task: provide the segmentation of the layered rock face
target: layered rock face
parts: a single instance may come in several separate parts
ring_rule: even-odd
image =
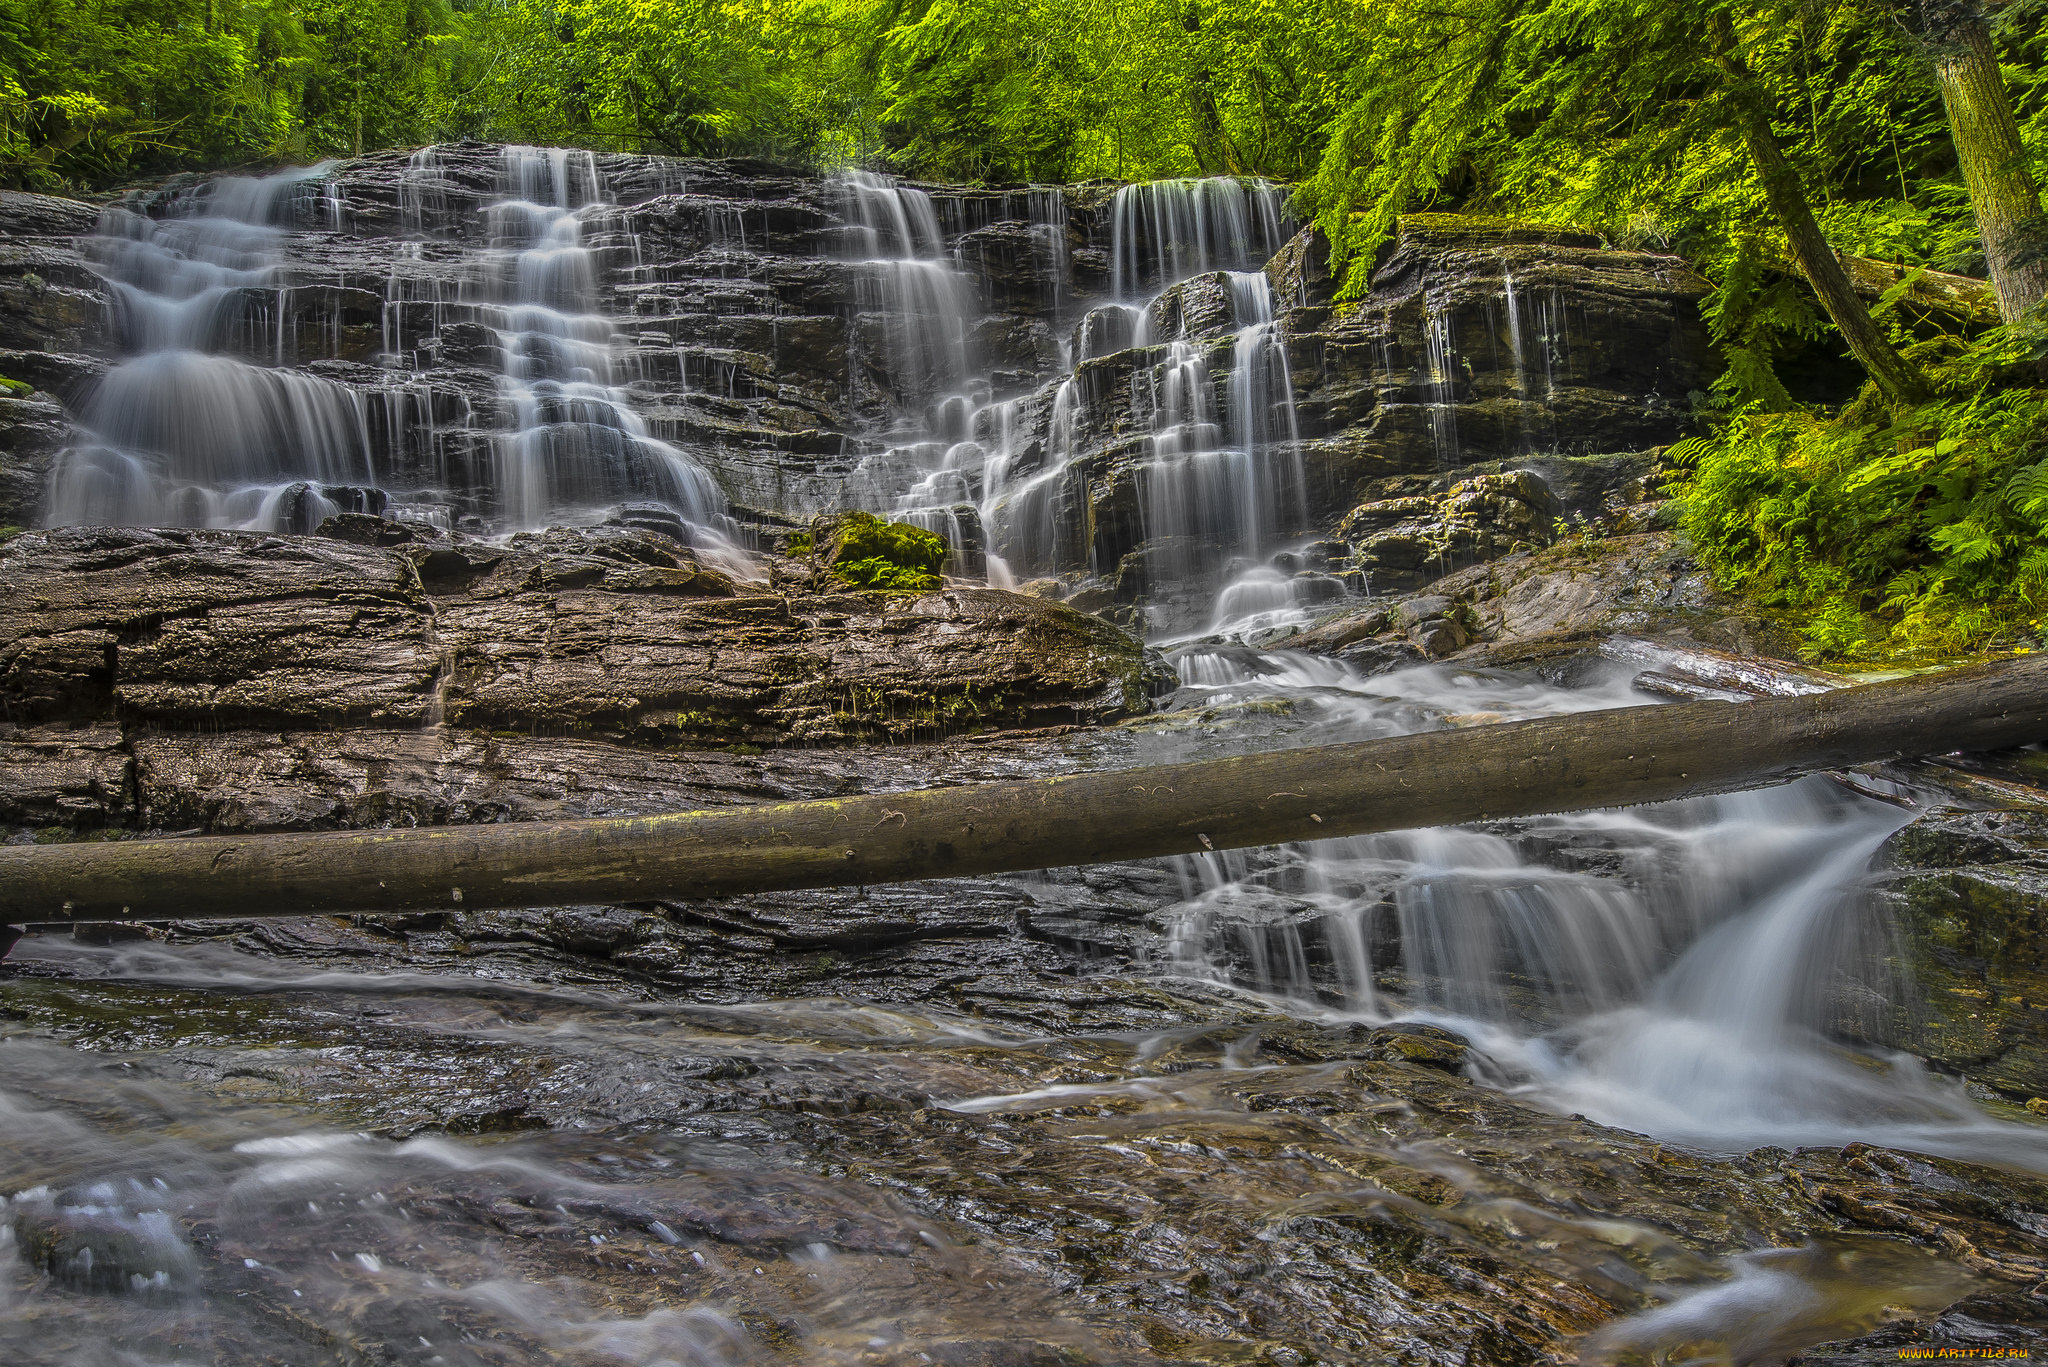
[[[1356,460],[1355,477],[1449,471],[1476,462],[1546,454],[1577,455],[1642,449],[1674,440],[1693,399],[1719,373],[1697,311],[1709,287],[1680,257],[1605,248],[1591,235],[1535,225],[1444,215],[1404,217],[1359,300],[1336,302],[1316,235],[1303,235],[1268,267],[1280,294],[1297,370],[1305,373],[1301,404],[1312,464],[1343,469]]]
[[[1407,220],[1360,302],[1336,302],[1313,233],[1289,239],[1278,190],[1234,181],[1009,191],[907,186],[868,176],[804,177],[762,164],[696,162],[463,145],[375,156],[264,181],[184,181],[92,213],[67,202],[13,195],[1,207],[13,235],[0,259],[1,371],[43,391],[7,405],[1,523],[171,523],[306,532],[333,512],[380,512],[484,531],[593,520],[621,501],[654,499],[730,539],[726,502],[795,519],[854,504],[948,533],[975,567],[983,540],[1013,578],[1099,576],[1117,602],[1205,604],[1223,578],[1310,538],[1355,505],[1387,497],[1373,482],[1546,452],[1632,449],[1670,439],[1710,363],[1694,305],[1704,286],[1673,258],[1601,250],[1582,234],[1428,217]]]
[[[223,531],[65,529],[25,534],[0,547],[0,574],[12,591],[0,609],[0,695],[9,780],[0,786],[0,819],[27,824],[175,824],[207,788],[206,769],[263,772],[316,794],[332,788],[321,766],[443,768],[447,791],[411,819],[504,815],[525,791],[516,777],[487,782],[475,753],[495,738],[574,737],[585,747],[557,764],[605,769],[604,747],[745,746],[923,739],[974,731],[1103,722],[1147,708],[1148,670],[1139,644],[1107,623],[1057,604],[975,587],[921,595],[850,594],[800,580],[778,591],[730,580],[671,539],[628,527],[520,535],[503,544],[444,538],[389,545]],[[377,820],[371,785],[360,790],[357,819]]]
[[[93,231],[99,214],[92,206],[46,196],[0,191],[0,339],[0,375],[32,387],[30,393],[0,392],[0,528],[33,526],[43,508],[52,466],[73,437],[59,396],[73,392],[99,367],[96,358],[106,346],[107,291],[77,247],[77,239]]]

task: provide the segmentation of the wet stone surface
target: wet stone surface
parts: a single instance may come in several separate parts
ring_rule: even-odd
[[[2021,1001],[2023,897],[1908,942],[1866,933],[1925,881],[2032,876],[2031,760],[1845,775],[1714,801],[1034,875],[686,903],[126,928],[24,939],[0,989],[0,1359],[12,1364],[265,1363],[1461,1364],[1668,1361],[1896,1361],[1899,1345],[2033,1344],[2048,1313],[2048,1133],[2018,1092],[1897,1032],[1930,1023],[1863,1010],[1905,970],[1902,943]],[[1645,674],[1736,696],[1826,683],[1701,651],[1617,642],[1525,673],[1437,664],[1375,675],[1326,659],[1239,647],[1187,647],[1167,710],[1122,727],[963,744],[731,755],[506,737],[491,763],[424,755],[409,778],[365,762],[347,803],[305,807],[314,760],[345,768],[349,741],[279,737],[301,758],[255,782],[220,767],[212,823],[374,821],[377,796],[432,782],[518,798],[517,816],[760,800],[1146,763],[1656,701]]]
[[[1814,1265],[1784,1349],[1897,1324],[1962,1323],[1961,1299],[1979,1324],[2040,1315],[2048,1187],[2040,1178],[1858,1145],[1715,1159],[1516,1101],[1388,1040],[1450,1042],[1447,1032],[1370,1030],[1292,1019],[1254,998],[1119,975],[1076,980],[1031,940],[978,941],[981,973],[917,1005],[827,993],[719,1004],[720,991],[648,991],[585,957],[529,944],[319,923],[107,949],[32,938],[0,998],[13,1264],[0,1331],[11,1363],[115,1361],[121,1350],[176,1361],[462,1362],[811,1360],[881,1362],[1538,1362],[1675,1342],[1655,1307],[1692,1288],[1740,1286],[1748,1249]],[[132,1287],[75,1266],[86,1245],[150,1285]],[[841,953],[871,986],[887,974],[885,951]],[[809,949],[780,951],[782,984],[814,972]]]

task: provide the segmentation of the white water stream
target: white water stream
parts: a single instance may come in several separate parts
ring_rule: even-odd
[[[1317,842],[1273,854],[1218,853],[1185,860],[1187,898],[1171,912],[1170,970],[1267,993],[1317,1017],[1426,1020],[1468,1035],[1486,1056],[1479,1077],[1547,1107],[1716,1152],[1867,1141],[2048,1172],[2048,1137],[2038,1127],[1991,1121],[1956,1081],[1932,1075],[1915,1059],[1832,1039],[1846,994],[1887,999],[1912,990],[1888,963],[1888,927],[1861,887],[1880,844],[1914,814],[1814,777],[1788,786],[1655,807],[1537,819],[1509,833],[1456,828]],[[1340,662],[1292,653],[1194,647],[1178,656],[1183,681],[1215,708],[1281,704],[1294,712],[1300,738],[1318,743],[1645,703],[1620,665],[1570,690],[1514,674],[1430,665],[1366,677]],[[1394,963],[1375,962],[1376,946],[1389,948]]]

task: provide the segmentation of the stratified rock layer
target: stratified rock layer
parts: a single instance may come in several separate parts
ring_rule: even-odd
[[[582,737],[643,745],[781,744],[944,736],[965,731],[1101,721],[1145,709],[1147,678],[1142,647],[1112,626],[1062,606],[992,589],[962,588],[921,595],[766,590],[706,569],[679,543],[632,528],[515,536],[508,544],[445,540],[393,546],[229,532],[70,528],[22,535],[0,548],[0,704],[10,725],[10,816],[17,820],[122,820],[137,781],[118,756],[137,754],[119,732],[202,732],[205,748],[227,755],[248,747],[221,732],[375,727],[388,741],[355,742],[398,764],[418,749],[401,738],[444,728]],[[351,747],[337,744],[321,757],[331,763]]]
[[[1312,232],[1298,237],[1267,268],[1286,312],[1311,487],[1343,501],[1362,480],[1532,455],[1640,450],[1676,439],[1695,392],[1704,390],[1719,370],[1697,309],[1709,285],[1677,256],[1603,248],[1596,237],[1566,229],[1449,215],[1406,216],[1358,300],[1339,301],[1325,265],[1328,245]]]

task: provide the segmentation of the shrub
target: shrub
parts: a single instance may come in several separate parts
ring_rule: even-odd
[[[839,580],[853,587],[888,591],[925,592],[940,587],[939,571],[949,549],[943,536],[909,524],[888,522],[864,512],[847,512],[815,527],[811,538]]]

